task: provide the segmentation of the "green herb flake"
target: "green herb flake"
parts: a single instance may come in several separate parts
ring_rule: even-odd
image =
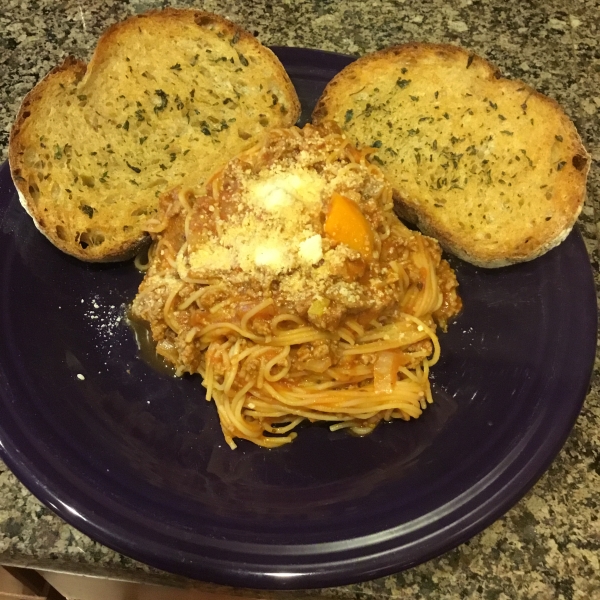
[[[497,110],[498,107],[497,104],[490,100],[489,102],[489,106],[490,105],[492,109]]]
[[[555,135],[555,139],[560,142],[563,142],[563,137],[560,135]]]
[[[527,159],[527,163],[528,161],[530,167],[533,167],[533,161],[527,155],[527,150],[525,150],[521,149],[521,154]]]
[[[406,88],[411,82],[411,80],[409,80],[400,78],[396,81],[396,85],[402,89]]]
[[[402,75],[403,74],[406,74],[408,70],[407,68],[403,67],[401,70]]]
[[[557,171],[561,171],[564,167],[566,165],[566,161],[560,161],[557,165],[556,169]]]
[[[190,150],[191,149],[186,149],[183,153],[184,156],[187,155]]]
[[[345,114],[345,123],[348,123],[353,117],[353,111],[352,109],[348,109]]]
[[[211,132],[208,123],[205,121],[201,121],[200,126],[201,126],[200,129],[203,134],[209,136],[211,135]]]
[[[411,100],[416,102],[419,101],[419,97],[417,96],[410,95],[410,98]]]
[[[379,156],[375,155],[372,158],[372,160],[382,166],[385,164],[384,161],[379,158]]]
[[[238,52],[238,57],[241,64],[245,67],[249,66],[249,62],[248,61],[243,54],[242,54]]]
[[[512,131],[506,130],[502,130],[501,132],[502,134],[512,136],[514,133]]]
[[[123,124],[123,129],[127,131],[129,130],[129,122],[127,119]]]
[[[128,181],[130,181],[130,183],[132,183],[134,185],[139,186],[139,185],[136,180],[132,179]]]
[[[127,160],[126,162],[127,166],[136,173],[140,173],[141,171],[142,170],[138,167],[131,165]]]
[[[147,136],[144,136],[139,138],[139,144],[141,145],[147,140]]]
[[[78,208],[91,219],[93,218],[94,211],[93,207],[92,207],[88,205],[82,205]]]
[[[170,153],[170,162],[174,162],[176,159],[176,153]]]
[[[165,169],[166,171],[168,167],[161,163],[160,165],[159,163],[159,167],[164,171]]]
[[[232,46],[236,44],[239,40],[240,39],[240,35],[239,31],[236,31],[236,32],[230,43]]]
[[[473,61],[475,56],[474,54],[470,54],[468,58],[466,68],[469,69]]]
[[[177,63],[169,68],[172,70],[177,71],[181,71],[181,67],[180,63]]]
[[[99,179],[99,180],[101,183],[105,183],[108,177],[108,171],[105,171]]]
[[[381,148],[382,144],[381,140],[377,140],[373,142],[372,147],[377,148]]]
[[[506,117],[501,114],[499,114],[498,117],[500,120],[505,121],[506,119]]]
[[[160,90],[155,90],[155,94],[159,97],[160,101],[160,105],[154,107],[154,111],[157,115],[160,112],[165,110],[168,104],[168,96],[164,91],[159,89]]]
[[[79,95],[77,96],[78,100],[82,101],[86,101],[87,99],[87,95]]]
[[[54,156],[55,160],[59,160],[62,158],[63,154],[62,148],[57,144],[56,146],[55,144],[55,149]]]
[[[443,112],[443,116],[445,119],[449,119],[450,117],[450,116],[446,111],[444,114]]]

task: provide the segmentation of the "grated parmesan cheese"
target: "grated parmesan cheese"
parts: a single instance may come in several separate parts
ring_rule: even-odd
[[[218,240],[208,239],[190,249],[188,253],[188,263],[191,270],[204,276],[209,272],[238,269],[247,274],[255,276],[258,270],[275,276],[290,271],[303,265],[312,265],[322,259],[320,214],[322,210],[326,180],[314,171],[299,166],[287,171],[279,166],[269,170],[265,169],[252,179],[250,174],[245,173],[247,180],[241,190],[236,212],[221,224],[221,234]]]
[[[315,234],[299,244],[299,255],[301,260],[309,265],[313,265],[320,261],[323,257],[322,244],[322,238],[320,234]]]
[[[179,257],[177,265],[179,276],[203,280],[225,280],[232,285],[248,284],[269,293],[274,283],[278,301],[301,310],[300,305],[309,304],[316,297],[331,297],[341,305],[353,307],[365,302],[359,285],[344,280],[348,262],[361,260],[360,254],[344,244],[336,244],[324,234],[323,226],[333,192],[345,194],[360,205],[365,206],[378,195],[384,183],[383,176],[374,175],[368,167],[331,158],[332,148],[323,143],[323,138],[316,136],[290,142],[288,148],[275,159],[267,153],[261,167],[250,169],[249,164],[260,165],[260,159],[255,162],[243,160],[230,162],[222,174],[223,186],[218,197],[204,196],[196,202],[206,202],[205,211],[212,224],[210,228],[203,228],[201,235],[188,237],[186,247]]]

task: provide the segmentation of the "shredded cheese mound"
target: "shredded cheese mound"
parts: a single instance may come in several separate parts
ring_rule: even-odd
[[[237,210],[221,223],[221,235],[216,239],[208,239],[203,243],[191,249],[188,256],[190,270],[206,276],[217,270],[238,270],[251,276],[261,270],[273,276],[288,272],[304,265],[313,265],[322,259],[323,255],[320,241],[320,218],[326,181],[315,172],[304,168],[297,168],[287,171],[279,167],[264,170],[254,177],[242,174],[246,179],[240,193],[236,195]]]
[[[205,196],[195,196],[189,222],[193,223],[195,233],[186,236],[187,244],[178,257],[177,268],[180,277],[203,281],[226,281],[232,285],[248,285],[264,294],[275,289],[279,301],[299,308],[319,297],[335,296],[345,306],[356,306],[365,294],[360,285],[347,275],[348,264],[363,262],[360,252],[331,238],[324,230],[333,194],[341,194],[357,204],[366,215],[376,215],[381,208],[373,204],[386,184],[382,174],[368,164],[342,158],[331,159],[334,149],[324,142],[325,137],[315,132],[305,133],[303,139],[286,141],[281,151],[258,156],[254,162],[246,156],[231,161],[208,189]],[[380,227],[375,217],[369,216],[373,229]],[[375,285],[370,295],[375,298],[379,290]]]

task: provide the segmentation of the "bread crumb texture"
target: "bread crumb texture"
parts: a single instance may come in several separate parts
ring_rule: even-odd
[[[406,44],[366,56],[347,67],[328,85],[313,114],[313,122],[333,119],[358,146],[371,146],[377,150],[372,158],[382,169],[394,187],[398,213],[418,225],[424,232],[437,238],[446,249],[476,265],[495,267],[535,258],[562,241],[571,229],[582,208],[590,160],[571,121],[556,102],[544,96],[522,82],[504,79],[492,65],[462,49],[451,46],[426,44]]]
[[[145,222],[156,214],[159,194],[179,183],[202,185],[212,171],[221,167],[228,159],[255,143],[267,128],[293,125],[299,115],[299,104],[294,88],[278,59],[251,35],[223,18],[199,11],[168,9],[135,16],[106,30],[88,66],[72,58],[50,73],[25,99],[12,132],[9,155],[13,178],[24,198],[24,205],[44,234],[62,250],[86,260],[117,260],[133,254],[145,237]]]

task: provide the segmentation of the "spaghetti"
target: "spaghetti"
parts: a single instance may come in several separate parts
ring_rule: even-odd
[[[210,179],[203,194],[179,188],[161,197],[160,219],[148,224],[155,240],[149,254],[149,268],[131,308],[134,316],[148,321],[159,353],[175,366],[177,374],[200,373],[208,400],[215,401],[226,442],[234,449],[237,437],[269,448],[292,442],[300,422],[328,421],[332,430],[346,428],[360,435],[371,432],[380,421],[417,418],[432,399],[428,375],[441,354],[435,325],[443,327],[461,308],[456,279],[436,241],[406,228],[393,214],[392,191],[378,167],[369,161],[369,150],[357,151],[333,124],[270,131],[263,142],[231,161]]]

